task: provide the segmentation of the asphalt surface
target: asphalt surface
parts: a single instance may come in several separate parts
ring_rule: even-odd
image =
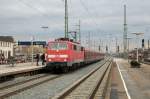
[[[126,86],[125,86],[127,90],[127,94],[128,98],[133,99],[150,99],[150,80],[145,77],[145,75],[143,75],[139,68],[130,68],[130,66],[126,60],[120,59],[116,59],[117,64],[119,68],[123,78]]]
[[[110,76],[109,82],[106,95],[105,94],[105,99],[128,99],[127,94],[126,96],[126,92],[124,88],[122,80],[120,75],[116,64],[113,64],[111,71]]]

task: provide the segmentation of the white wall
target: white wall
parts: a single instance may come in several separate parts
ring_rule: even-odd
[[[10,51],[12,57],[13,55],[13,44],[15,43],[9,42],[0,41],[0,54],[3,53],[4,53],[5,58],[8,58],[8,52]]]

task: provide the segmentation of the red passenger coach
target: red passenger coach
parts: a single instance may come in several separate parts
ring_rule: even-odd
[[[48,42],[47,53],[46,60],[47,64],[46,68],[51,70],[52,68],[52,70],[59,69],[59,68],[63,70],[63,71],[67,71],[69,67],[71,67],[76,64],[78,65],[84,62],[84,48],[78,43],[74,42],[69,39],[63,38],[59,38],[61,39],[58,39],[54,41]]]
[[[84,55],[84,63],[86,64],[91,63],[104,59],[104,54],[98,52],[87,50],[85,50],[84,53],[85,57]]]

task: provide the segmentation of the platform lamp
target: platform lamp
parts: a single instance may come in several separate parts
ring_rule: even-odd
[[[138,42],[138,36],[142,35],[143,34],[145,33],[137,32],[135,33],[131,33],[136,35],[136,41]],[[136,53],[137,57],[137,59],[136,57],[138,63],[138,43],[137,44],[137,55]]]
[[[31,54],[32,52],[31,56],[32,54],[31,59],[31,63],[33,66],[34,58],[34,43],[33,45],[34,40],[34,36],[32,36],[31,39],[31,47],[32,47],[31,51],[32,49]]]
[[[129,43],[130,45],[130,40],[133,39],[129,37],[125,38],[127,39],[127,47],[128,45],[127,49],[128,57],[128,63],[129,61],[129,57],[130,47]]]
[[[47,31],[45,30],[50,28],[47,26],[41,26],[42,29],[46,31],[45,32]],[[43,47],[43,54],[44,52],[44,45]]]

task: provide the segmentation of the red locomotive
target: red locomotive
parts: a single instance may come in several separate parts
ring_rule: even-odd
[[[81,66],[83,65],[81,64],[85,64],[94,62],[100,60],[104,58],[104,54],[99,53],[91,51],[85,50],[85,48],[80,45],[80,44],[76,42],[72,42],[74,41],[67,38],[59,38],[61,39],[57,39],[54,41],[48,42],[47,50],[46,55],[46,63],[47,61],[46,69],[49,70],[60,70],[60,68],[63,72],[67,72],[70,68],[75,68]]]

